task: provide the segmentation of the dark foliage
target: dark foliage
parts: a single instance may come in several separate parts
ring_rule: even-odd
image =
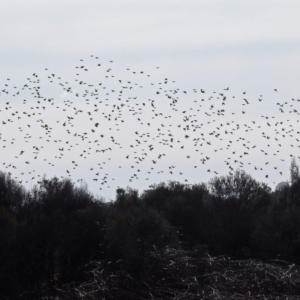
[[[93,196],[84,185],[77,187],[68,179],[44,179],[30,191],[26,191],[7,174],[0,172],[0,299],[42,299],[46,293],[49,298],[65,293],[61,299],[68,299],[66,287],[75,295],[75,287],[89,290],[90,274],[97,274],[98,285],[105,287],[111,281],[110,276],[123,276],[124,292],[129,286],[146,299],[140,284],[165,286],[172,295],[172,286],[192,293],[199,288],[194,283],[203,284],[208,264],[203,262],[209,255],[214,256],[225,255],[239,259],[283,259],[298,264],[300,256],[300,181],[295,179],[290,187],[273,193],[266,184],[258,182],[245,172],[237,170],[234,174],[212,178],[207,184],[188,185],[177,182],[162,183],[152,186],[139,195],[137,191],[129,188],[116,190],[116,200],[108,204]],[[197,274],[196,281],[190,277],[193,273]],[[159,298],[159,287],[156,291]],[[171,271],[173,277],[168,277]]]

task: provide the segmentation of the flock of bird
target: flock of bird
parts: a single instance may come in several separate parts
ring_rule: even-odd
[[[97,56],[92,55],[85,60],[81,59],[75,68],[74,79],[67,81],[47,68],[40,72],[34,72],[20,85],[13,84],[12,79],[8,77],[0,91],[0,169],[11,173],[21,183],[39,182],[44,175],[54,175],[88,182],[99,190],[115,189],[116,185],[150,183],[156,182],[161,179],[182,181],[188,183],[192,174],[201,180],[201,174],[208,173],[210,177],[227,173],[232,174],[237,167],[262,173],[264,178],[269,178],[276,172],[282,176],[281,161],[289,162],[291,156],[297,157],[300,145],[298,125],[300,99],[294,99],[275,102],[266,101],[262,95],[255,97],[243,92],[234,96],[228,86],[217,92],[208,93],[204,88],[182,89],[176,87],[176,82],[160,75],[158,67],[153,68],[152,72],[127,68],[117,71],[113,61],[102,64]],[[274,97],[278,92],[273,89]]]

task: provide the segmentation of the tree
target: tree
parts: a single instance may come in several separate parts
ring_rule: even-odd
[[[14,210],[18,209],[22,204],[25,192],[24,188],[14,180],[11,177],[10,173],[4,173],[0,171],[0,205],[5,207],[9,207],[13,209]]]
[[[88,192],[86,187],[75,187],[73,183],[67,179],[60,180],[55,177],[49,180],[43,179],[39,186],[35,186],[32,190],[27,200],[24,204],[21,211],[20,220],[22,226],[23,252],[26,257],[27,262],[25,267],[30,275],[26,276],[30,285],[37,286],[43,282],[52,283],[56,280],[60,280],[67,281],[71,276],[73,280],[77,275],[81,267],[91,259],[97,258],[100,251],[100,245],[103,239],[104,213],[105,208],[100,201],[96,202],[93,196]]]
[[[215,177],[209,182],[210,191],[213,196],[220,197],[223,201],[234,202],[235,209],[239,212],[248,208],[256,206],[263,206],[269,203],[271,189],[265,183],[261,183],[252,178],[250,174],[245,173],[245,171],[237,169],[234,174],[225,176]]]
[[[163,216],[163,215],[156,210],[146,205],[146,203],[139,198],[136,190],[127,188],[127,190],[117,189],[117,200],[110,206],[107,219],[104,243],[106,247],[106,252],[109,258],[114,262],[121,260],[127,267],[132,269],[137,272],[141,271],[148,253],[156,247],[158,249],[168,246],[173,247],[177,245],[177,235],[175,230]]]
[[[291,184],[295,183],[299,178],[299,166],[296,161],[295,157],[293,155],[290,167],[290,176]]]
[[[216,255],[217,254],[237,255],[250,246],[250,237],[254,227],[256,215],[270,203],[270,193],[271,189],[264,183],[257,182],[248,174],[243,171],[238,169],[234,174],[225,176],[215,177],[209,182],[210,191],[212,196],[210,206],[212,219],[211,224],[211,238],[210,243]]]

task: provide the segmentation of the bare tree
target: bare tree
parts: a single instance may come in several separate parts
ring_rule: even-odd
[[[291,184],[292,184],[298,180],[299,178],[299,166],[296,161],[295,157],[292,157],[292,159],[290,169],[290,176]]]

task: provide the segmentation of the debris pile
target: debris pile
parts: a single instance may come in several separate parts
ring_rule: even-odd
[[[167,248],[162,251],[154,250],[147,258],[143,272],[138,275],[132,275],[123,268],[112,267],[110,262],[95,261],[86,266],[85,281],[80,284],[67,284],[54,287],[55,297],[46,297],[42,299],[80,299],[84,300],[97,299],[125,299],[137,300],[166,299],[174,300],[185,299],[300,299],[300,285],[299,266],[282,260],[262,261],[254,259],[233,259],[226,256],[211,257],[207,255],[203,258],[195,252],[186,251]]]

